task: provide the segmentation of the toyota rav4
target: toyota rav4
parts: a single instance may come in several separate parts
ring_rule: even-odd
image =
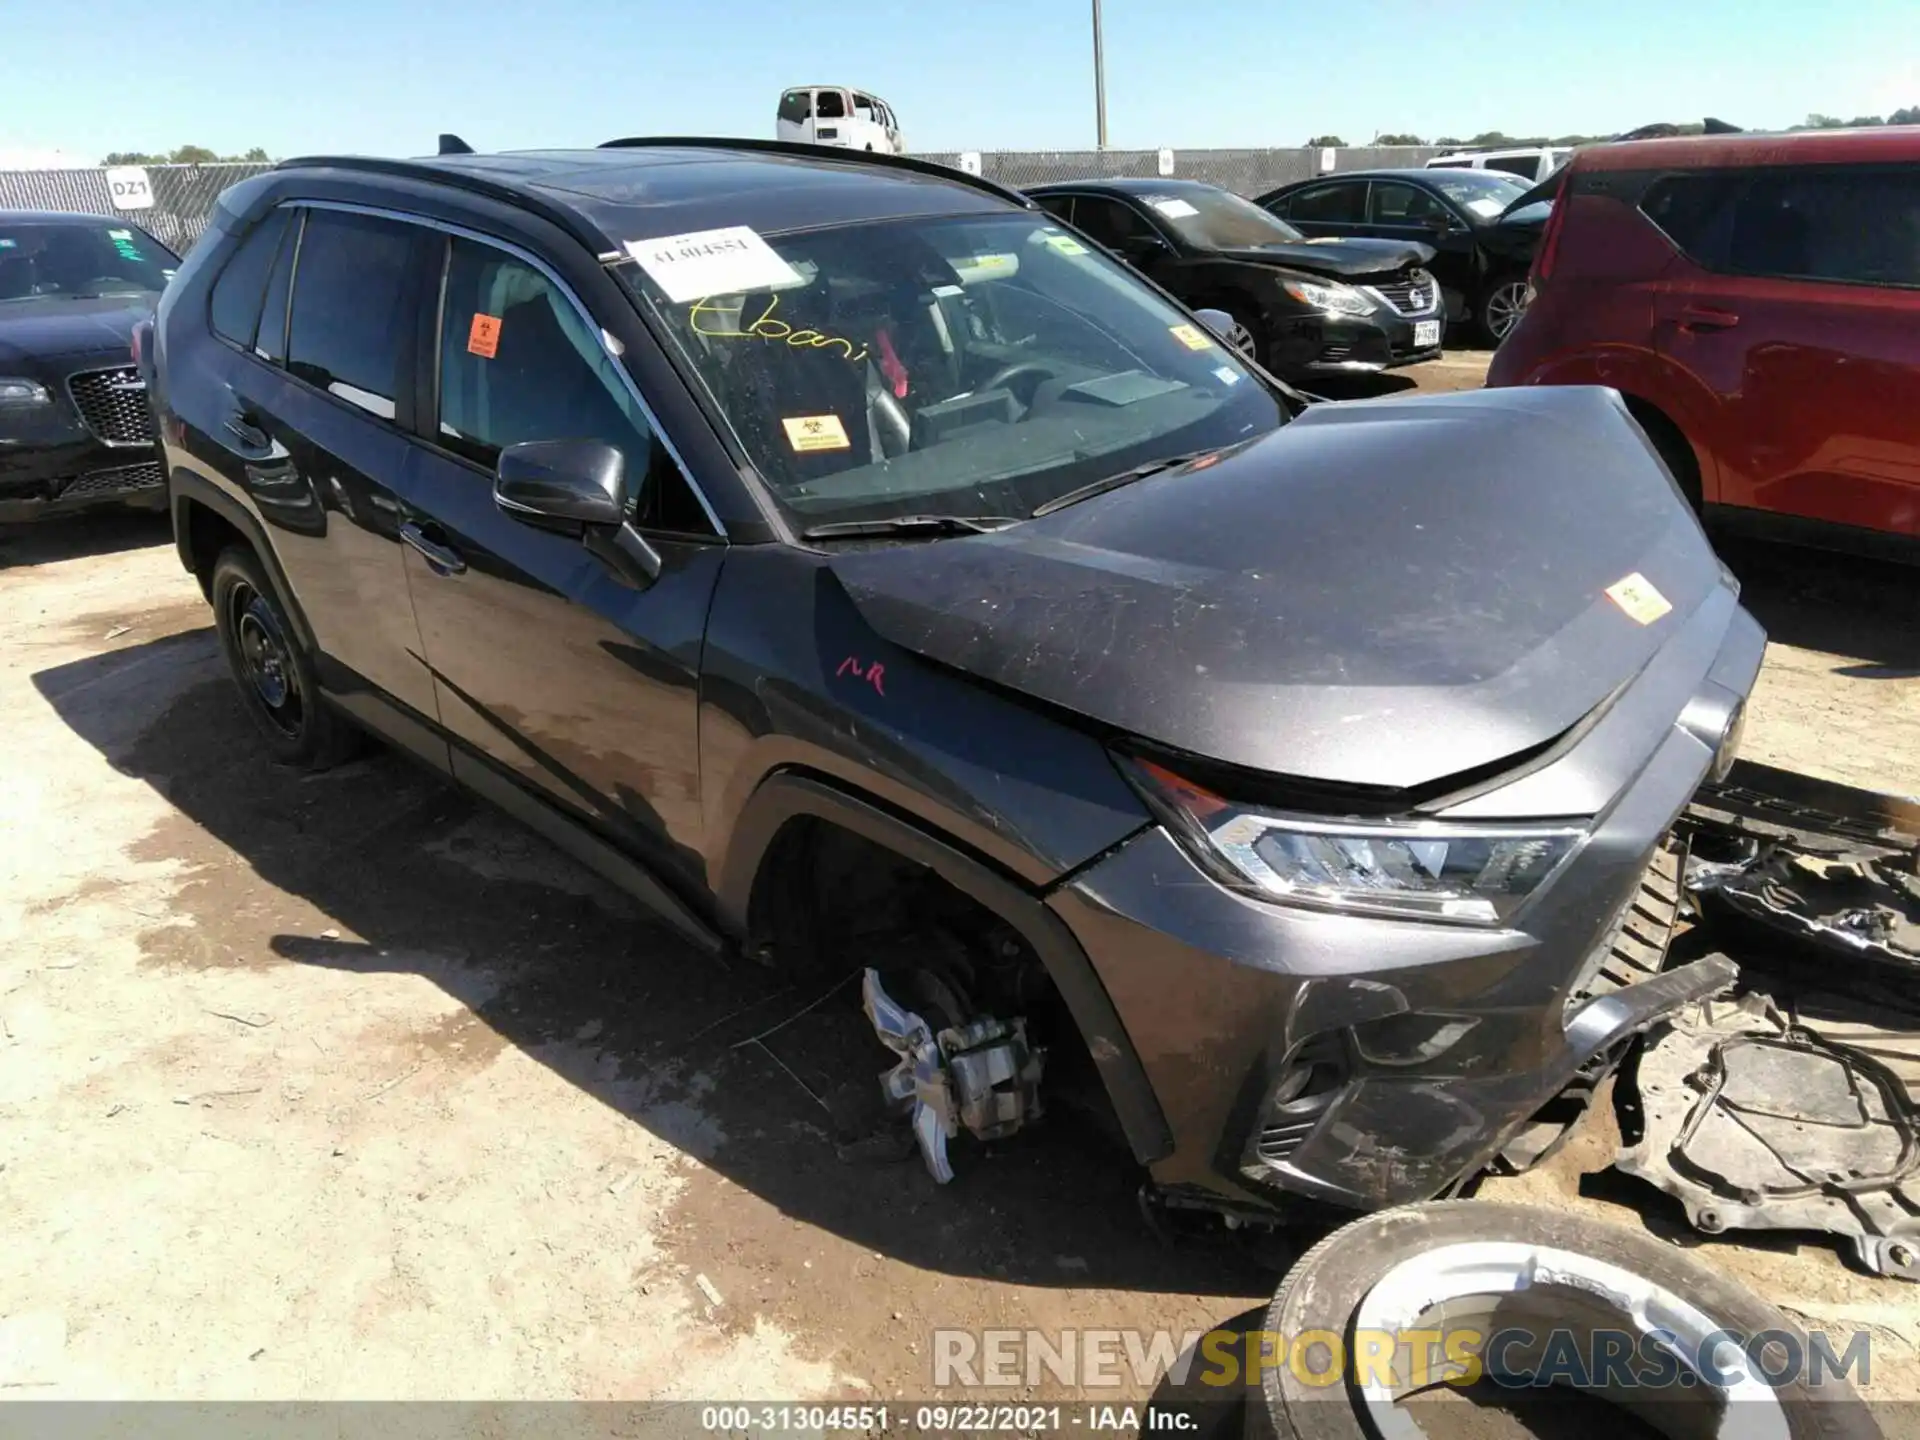
[[[745,141],[633,140],[577,152],[292,161],[232,188],[159,307],[152,359],[178,553],[207,594],[241,697],[279,758],[325,766],[369,730],[483,795],[647,900],[696,946],[792,971],[841,967],[878,1035],[872,1065],[938,1178],[951,1174],[948,1141],[1004,1136],[1037,1120],[1056,1077],[1088,1073],[1162,1194],[1241,1213],[1381,1206],[1439,1193],[1522,1140],[1541,1111],[1660,1013],[1725,981],[1717,961],[1664,968],[1677,898],[1672,824],[1705,778],[1729,765],[1764,641],[1655,450],[1610,390],[1549,388],[1311,405],[1230,350],[1203,319],[1033,204],[990,182],[913,160]],[[875,959],[874,932],[918,936]]]

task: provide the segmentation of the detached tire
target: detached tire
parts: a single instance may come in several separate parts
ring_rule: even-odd
[[[363,736],[321,700],[312,667],[253,551],[237,546],[224,550],[215,561],[209,587],[221,648],[245,709],[266,741],[276,762],[322,771],[345,760],[362,748]]]
[[[1826,1440],[1869,1440],[1881,1431],[1850,1383],[1827,1375],[1817,1389],[1806,1383],[1806,1335],[1766,1300],[1646,1235],[1542,1209],[1473,1200],[1410,1205],[1368,1217],[1337,1231],[1294,1264],[1264,1319],[1280,1362],[1262,1370],[1258,1393],[1249,1393],[1246,1433],[1261,1440],[1385,1440],[1422,1433],[1419,1420],[1436,1418],[1447,1399],[1456,1401],[1446,1433],[1480,1433],[1473,1411],[1486,1403],[1553,1421],[1541,1434],[1822,1437]],[[1555,1355],[1574,1354],[1593,1367],[1597,1335],[1619,1331],[1655,1354],[1654,1327],[1679,1335],[1681,1352],[1692,1353],[1715,1330],[1763,1339],[1743,1353],[1720,1347],[1721,1369],[1767,1373],[1799,1369],[1772,1388],[1750,1379],[1729,1391],[1698,1370],[1677,1363],[1663,1386],[1500,1385],[1488,1378],[1458,1389],[1433,1373],[1423,1389],[1404,1349],[1391,1355],[1396,1384],[1361,1391],[1353,1364],[1373,1334],[1420,1330],[1477,1333],[1480,1347],[1502,1331],[1527,1331],[1540,1340],[1502,1345],[1482,1362],[1505,1360],[1509,1375],[1566,1373]],[[1296,1339],[1322,1332],[1302,1365],[1288,1364]],[[1329,1385],[1331,1335],[1345,1348],[1338,1377]],[[1417,1412],[1403,1403],[1418,1394],[1428,1397]],[[1447,1352],[1444,1342],[1434,1352],[1435,1370]],[[1604,1358],[1595,1378],[1607,1380]]]

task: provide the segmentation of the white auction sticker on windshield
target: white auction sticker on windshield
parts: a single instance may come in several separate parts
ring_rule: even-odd
[[[1492,198],[1482,197],[1469,202],[1468,208],[1476,214],[1485,217],[1490,217],[1500,214],[1506,207],[1501,201]]]
[[[738,226],[626,243],[625,248],[673,303],[687,303],[714,295],[785,288],[803,284],[802,277],[749,226]]]
[[[1165,217],[1175,219],[1192,217],[1199,213],[1191,203],[1181,199],[1164,198],[1151,201],[1152,208]]]

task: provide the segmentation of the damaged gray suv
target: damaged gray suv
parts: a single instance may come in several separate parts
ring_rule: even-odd
[[[278,757],[322,766],[371,730],[493,801],[649,901],[700,948],[742,953],[789,974],[838,967],[896,1060],[882,1082],[941,1179],[950,1139],[1002,1137],[1036,1121],[1057,1088],[1087,1076],[1166,1199],[1234,1213],[1376,1208],[1443,1193],[1497,1156],[1537,1147],[1557,1100],[1590,1085],[1649,1022],[1726,981],[1724,961],[1666,967],[1681,858],[1671,830],[1701,784],[1729,767],[1765,641],[1656,452],[1612,391],[1552,388],[1311,405],[1232,353],[1197,316],[1017,194],[925,162],[750,142],[675,139],[503,156],[294,161],[232,189],[160,307],[151,357],[179,555],[206,591],[243,699]]]

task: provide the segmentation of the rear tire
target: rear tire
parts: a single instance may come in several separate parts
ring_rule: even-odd
[[[222,551],[213,565],[209,589],[221,647],[243,704],[276,761],[313,770],[325,770],[351,757],[362,747],[365,737],[322,700],[313,669],[253,550],[236,545]]]
[[[1689,504],[1697,514],[1701,513],[1703,496],[1699,462],[1690,442],[1676,424],[1663,413],[1645,402],[1629,397],[1626,402],[1630,414],[1645,432]]]
[[[1295,1263],[1267,1312],[1263,1330],[1288,1345],[1311,1332],[1340,1338],[1348,1352],[1334,1384],[1327,1384],[1328,1356],[1309,1352],[1300,1367],[1284,1361],[1261,1370],[1259,1392],[1248,1397],[1247,1435],[1265,1440],[1358,1440],[1375,1435],[1377,1418],[1353,1377],[1359,1331],[1432,1329],[1480,1335],[1476,1352],[1501,1330],[1529,1331],[1537,1340],[1479,1354],[1483,1364],[1524,1357],[1545,1342],[1544,1366],[1557,1370],[1562,1356],[1576,1352],[1584,1366],[1607,1360],[1608,1332],[1650,1343],[1652,1326],[1705,1327],[1680,1345],[1688,1352],[1715,1329],[1769,1340],[1751,1347],[1774,1370],[1796,1345],[1805,1371],[1806,1333],[1761,1297],[1646,1234],[1553,1211],[1478,1200],[1411,1205],[1364,1218],[1334,1233]],[[1827,1376],[1816,1391],[1799,1371],[1758,1396],[1733,1399],[1703,1371],[1677,1365],[1661,1385],[1603,1393],[1599,1385],[1507,1388],[1488,1378],[1458,1390],[1443,1380],[1421,1391],[1519,1409],[1563,1401],[1597,1412],[1572,1420],[1608,1418],[1621,1432],[1643,1433],[1632,1420],[1658,1430],[1714,1433],[1710,1403],[1742,1406],[1755,1423],[1782,1420],[1791,1439],[1877,1437],[1880,1429],[1846,1380]],[[1385,1416],[1418,1423],[1400,1403],[1409,1393],[1396,1385]],[[1396,1354],[1396,1380],[1422,1376]],[[1493,1301],[1502,1275],[1519,1283]],[[1741,1433],[1740,1420],[1729,1414],[1725,1434]],[[1625,1379],[1607,1363],[1599,1379]],[[1731,1371],[1731,1353],[1722,1349],[1718,1364]],[[1755,1374],[1752,1360],[1736,1362]]]

